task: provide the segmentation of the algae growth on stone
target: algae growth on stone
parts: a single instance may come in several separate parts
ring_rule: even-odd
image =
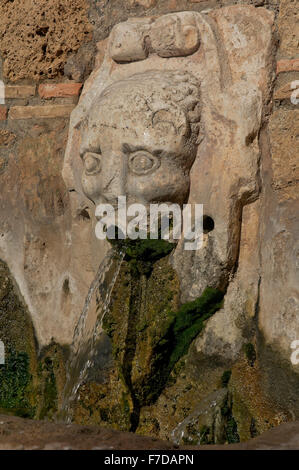
[[[2,413],[10,413],[18,416],[41,419],[45,418],[52,419],[58,410],[59,404],[57,389],[62,392],[64,377],[64,366],[67,355],[67,348],[52,344],[39,353],[33,325],[26,306],[5,263],[0,260],[0,337],[5,347],[5,364],[0,365],[0,408]]]
[[[142,409],[154,405],[170,379],[171,375],[177,364],[188,352],[190,345],[203,328],[206,320],[222,306],[223,293],[215,289],[207,288],[200,298],[180,306],[180,291],[178,278],[176,273],[169,263],[169,257],[175,246],[164,240],[130,240],[113,242],[116,257],[122,251],[124,258],[111,297],[110,307],[102,320],[103,331],[98,339],[93,363],[99,363],[98,381],[92,372],[78,392],[79,400],[74,405],[74,419],[79,422],[90,423],[94,422],[127,430],[136,431],[139,426]],[[103,364],[103,351],[109,345],[110,353]],[[97,361],[97,357],[101,357],[101,364]]]

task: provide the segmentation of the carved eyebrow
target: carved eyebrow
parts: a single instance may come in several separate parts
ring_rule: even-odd
[[[148,147],[140,145],[136,146],[133,146],[129,144],[126,143],[122,145],[122,151],[125,153],[131,153],[144,150],[145,151],[154,155],[157,157],[160,157],[163,153],[167,153],[165,151],[161,149],[157,149],[153,150],[148,148]]]
[[[97,148],[88,148],[85,147],[81,149],[80,150],[79,154],[81,158],[82,160],[85,154],[90,152],[95,154],[102,155],[101,149],[100,146],[97,146]]]

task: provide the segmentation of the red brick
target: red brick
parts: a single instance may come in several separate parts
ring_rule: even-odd
[[[68,117],[73,109],[74,109],[74,105],[51,105],[49,106],[17,106],[10,108],[9,114],[9,118],[18,120],[19,119],[30,119],[53,118]]]
[[[35,86],[29,86],[24,85],[20,86],[14,86],[9,85],[5,86],[5,98],[8,99],[28,98],[35,95],[36,90]]]
[[[281,73],[279,72],[284,72],[299,71],[299,59],[282,59],[284,60],[279,60],[277,63],[277,74]]]
[[[5,106],[0,106],[0,121],[2,120],[6,120],[7,118],[7,107]]]
[[[72,83],[47,84],[40,84],[38,91],[41,98],[48,99],[58,97],[72,97],[78,95],[82,86],[82,83],[77,83],[72,82]]]

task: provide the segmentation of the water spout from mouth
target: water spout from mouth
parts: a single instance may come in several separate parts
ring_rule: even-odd
[[[93,365],[93,360],[95,345],[102,331],[102,322],[109,308],[111,295],[125,254],[120,252],[116,258],[114,250],[110,250],[102,262],[86,296],[85,302],[74,333],[71,349],[71,354],[66,367],[66,384],[64,390],[63,404],[61,410],[61,418],[67,422],[72,422],[72,405],[77,398],[78,391],[84,382],[88,371]],[[90,328],[89,321],[89,315],[92,303],[96,296],[96,320],[92,328]]]

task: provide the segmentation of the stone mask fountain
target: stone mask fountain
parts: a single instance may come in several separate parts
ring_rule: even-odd
[[[76,204],[89,200],[95,204],[106,203],[116,206],[118,196],[126,196],[128,203],[141,203],[148,207],[151,203],[204,204],[204,219],[209,221],[205,228],[203,247],[199,251],[185,252],[183,239],[169,248],[145,250],[141,247],[108,251],[108,242],[97,241],[103,254],[100,268],[88,296],[74,336],[73,355],[69,364],[69,381],[66,388],[65,408],[72,419],[115,426],[123,429],[155,434],[169,438],[179,424],[196,413],[196,403],[209,392],[197,384],[186,363],[193,361],[192,346],[209,318],[219,310],[228,285],[237,268],[243,207],[257,199],[260,190],[259,169],[260,151],[258,137],[269,97],[271,74],[272,14],[267,10],[235,6],[205,13],[183,12],[152,18],[131,19],[114,27],[110,35],[103,62],[95,69],[86,83],[79,104],[72,113],[63,173],[68,189],[76,192]],[[179,396],[188,385],[184,402],[176,400],[172,410],[164,406],[167,394]],[[227,393],[222,391],[214,398],[220,407],[227,399]],[[204,365],[198,361],[198,375],[206,373]],[[226,425],[224,421],[218,430],[220,442]]]

